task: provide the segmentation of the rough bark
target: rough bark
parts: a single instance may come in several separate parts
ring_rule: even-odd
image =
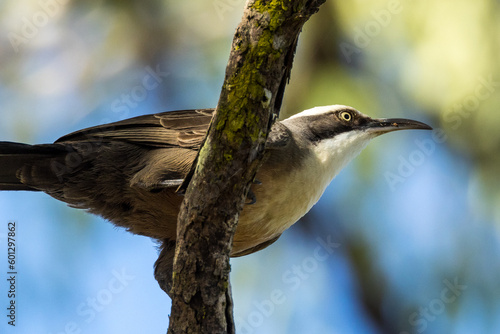
[[[176,253],[173,278],[172,309],[168,333],[235,333],[229,278],[229,256],[239,213],[243,207],[248,190],[261,161],[268,132],[279,111],[285,87],[289,77],[298,36],[303,25],[325,0],[307,1],[261,1],[247,1],[242,21],[236,31],[217,110],[204,144],[198,155],[196,166],[187,179],[188,185],[178,221]]]

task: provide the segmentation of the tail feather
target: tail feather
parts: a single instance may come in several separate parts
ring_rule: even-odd
[[[0,142],[0,190],[20,190],[37,191],[39,190],[22,183],[19,176],[20,170],[26,166],[31,165],[37,161],[54,155],[55,154],[60,153],[60,148],[56,147],[53,145],[33,145],[11,142]]]

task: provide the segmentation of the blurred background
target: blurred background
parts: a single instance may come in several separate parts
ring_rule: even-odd
[[[283,118],[316,105],[348,104],[373,117],[407,117],[430,123],[435,131],[402,131],[378,138],[334,180],[317,205],[272,246],[256,254],[232,260],[232,284],[238,333],[500,333],[500,309],[500,111],[500,2],[496,0],[329,1],[306,24],[300,38],[294,66],[281,113]],[[89,126],[167,110],[216,107],[234,31],[241,17],[245,1],[225,0],[193,1],[24,0],[0,2],[0,140],[34,143],[52,142],[62,135]],[[1,333],[166,333],[171,300],[161,291],[153,277],[153,265],[157,257],[156,243],[146,238],[132,235],[99,218],[67,206],[42,193],[4,192],[0,194]],[[17,264],[16,327],[7,325],[7,222],[16,221]]]

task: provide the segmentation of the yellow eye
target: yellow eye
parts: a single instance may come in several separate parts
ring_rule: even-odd
[[[350,122],[352,120],[352,116],[351,113],[344,111],[345,112],[341,112],[340,115],[341,119],[345,121]]]

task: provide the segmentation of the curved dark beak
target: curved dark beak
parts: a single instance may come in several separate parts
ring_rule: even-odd
[[[394,118],[392,119],[373,119],[366,124],[366,130],[373,133],[380,134],[400,130],[417,129],[428,130],[432,130],[432,127],[424,123],[418,121],[407,119]]]

